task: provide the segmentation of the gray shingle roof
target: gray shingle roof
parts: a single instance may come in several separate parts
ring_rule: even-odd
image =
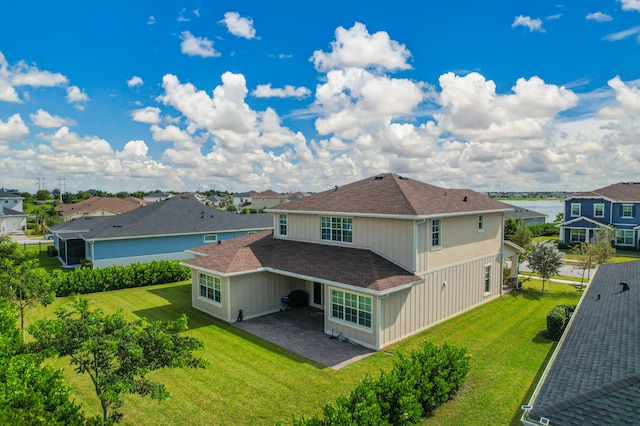
[[[311,243],[299,242],[273,238],[272,231],[265,231],[260,233],[190,249],[205,256],[185,261],[185,264],[224,274],[255,271],[261,268],[269,268],[336,283],[342,283],[375,291],[383,291],[421,281],[421,278],[368,250]]]
[[[552,425],[583,425],[587,424],[636,425],[640,423],[640,261],[603,265],[599,267],[557,351],[556,357],[534,402],[530,416],[536,420],[542,416],[550,419]],[[621,281],[627,281],[629,291],[622,291]]]
[[[9,192],[2,190],[0,190],[0,198],[25,198],[18,194]]]
[[[424,183],[393,174],[382,174],[319,193],[270,208],[269,211],[314,212],[332,212],[341,213],[402,216],[422,216],[510,210],[510,207],[483,194],[467,189],[446,189]]]
[[[505,219],[512,218],[520,218],[524,219],[539,218],[546,218],[548,215],[541,213],[522,207],[515,206],[507,203],[502,203],[512,208],[514,210],[505,213]]]
[[[91,227],[81,235],[86,240],[93,240],[150,236],[173,235],[242,230],[260,230],[273,228],[273,216],[269,214],[239,214],[220,210],[204,205],[197,201],[193,195],[181,195],[161,202],[155,203],[115,216],[106,217],[95,225],[89,225],[90,219],[74,219],[70,224],[80,221],[75,227]],[[57,232],[59,228],[55,227],[51,229]]]

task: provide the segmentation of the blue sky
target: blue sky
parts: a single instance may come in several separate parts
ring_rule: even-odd
[[[47,189],[55,189],[62,178],[69,192],[94,188],[110,191],[226,189],[231,190],[317,191],[383,172],[393,172],[444,187],[465,187],[477,190],[589,190],[620,181],[640,179],[640,0],[570,1],[558,3],[534,1],[383,2],[201,1],[166,2],[118,0],[109,2],[9,2],[0,15],[0,186],[35,192],[37,177],[45,177]]]

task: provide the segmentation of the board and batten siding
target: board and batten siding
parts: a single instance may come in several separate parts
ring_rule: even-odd
[[[324,325],[326,334],[333,336],[338,336],[341,334],[353,342],[372,349],[378,349],[376,338],[377,317],[378,313],[377,308],[378,308],[377,297],[372,295],[360,293],[351,290],[325,285],[324,287],[325,313],[324,317],[325,321]],[[368,330],[363,327],[357,326],[341,320],[332,318],[331,293],[332,289],[349,292],[350,293],[364,296],[372,299],[372,328]]]
[[[455,264],[487,255],[502,252],[502,231],[503,217],[502,213],[483,214],[484,231],[478,231],[478,214],[441,218],[440,232],[441,248],[435,249],[431,248],[431,239],[432,219],[418,225],[418,235],[417,274],[421,274]]]
[[[217,304],[199,296],[199,289],[198,274],[203,273],[193,269],[192,276],[192,306],[215,317],[231,323],[237,321],[241,309],[243,313],[243,319],[249,319],[279,311],[281,304],[281,298],[288,295],[292,290],[301,289],[307,291],[307,284],[304,280],[266,272],[261,272],[231,277],[219,277],[221,281],[221,303]],[[204,275],[218,276],[213,273],[209,274]]]
[[[295,214],[288,213],[287,218],[288,234],[285,238],[305,242],[336,245],[369,249],[383,257],[411,271],[415,270],[414,259],[414,247],[413,243],[415,236],[415,220],[368,218],[363,217],[335,214],[327,217],[352,217],[353,241],[350,243],[344,243],[321,240],[321,215]]]
[[[380,340],[380,347],[386,346],[416,333],[500,296],[501,283],[501,254],[496,254],[434,271],[424,275],[425,283],[381,297]],[[485,266],[491,266],[490,292],[485,292]]]

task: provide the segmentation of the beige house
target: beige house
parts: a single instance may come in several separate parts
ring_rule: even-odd
[[[268,190],[260,192],[251,191],[247,193],[239,193],[233,195],[233,203],[239,211],[243,208],[251,208],[260,209],[273,207],[287,201],[287,195],[278,193],[272,190]]]
[[[324,332],[333,336],[341,334],[348,339],[369,348],[379,349],[497,297],[502,294],[503,234],[503,215],[510,207],[471,190],[444,189],[393,174],[382,174],[268,209],[275,214],[275,232],[268,231],[189,250],[199,257],[183,262],[192,269],[192,303],[194,307],[229,322],[236,321],[241,311],[244,319],[270,314],[280,309],[282,297],[297,289],[307,292],[310,304],[324,311]]]
[[[55,207],[63,223],[81,217],[90,216],[112,216],[124,213],[138,208],[144,205],[144,201],[131,197],[124,199],[113,197],[102,197],[96,196],[76,203],[59,205]]]

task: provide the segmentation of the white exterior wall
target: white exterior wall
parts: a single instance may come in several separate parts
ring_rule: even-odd
[[[276,237],[299,241],[340,246],[369,249],[383,257],[411,271],[415,270],[414,255],[415,221],[411,220],[367,218],[336,214],[328,217],[352,217],[353,243],[345,243],[321,240],[321,215],[293,214],[287,213],[287,224],[288,232],[286,237],[278,235],[279,231],[278,215],[276,215]]]
[[[386,297],[381,297],[380,338],[380,348],[402,339],[500,296],[502,284],[501,280],[502,269],[500,252],[492,255],[461,263],[437,270],[424,275],[425,283],[411,288],[393,293]],[[490,292],[486,293],[484,280],[485,266],[491,266]]]

